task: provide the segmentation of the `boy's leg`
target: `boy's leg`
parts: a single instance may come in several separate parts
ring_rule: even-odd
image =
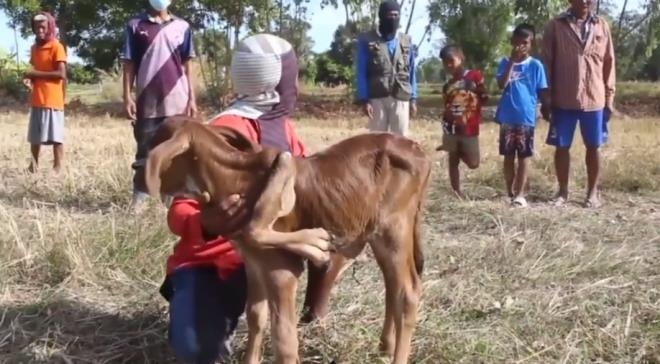
[[[580,116],[580,126],[581,132],[586,149],[585,160],[588,178],[586,204],[588,206],[598,207],[600,204],[598,185],[600,179],[601,167],[601,161],[599,147],[605,143],[606,137],[604,110],[598,110],[596,111],[582,112]]]
[[[499,154],[504,157],[503,168],[503,172],[505,180],[505,184],[507,192],[507,196],[510,198],[514,197],[513,187],[515,172],[515,159],[516,151],[511,142],[512,134],[512,127],[507,124],[500,124],[499,145]]]
[[[28,168],[28,172],[32,173],[36,172],[38,166],[41,147],[42,142],[42,117],[41,108],[36,108],[32,107],[30,113],[28,125],[27,140],[30,144],[31,157],[31,161]]]
[[[460,186],[460,174],[459,169],[460,157],[458,152],[448,152],[448,160],[449,176],[450,182],[452,189],[456,195],[460,198],[464,197],[461,191]]]
[[[141,206],[149,197],[146,187],[144,170],[147,156],[149,151],[149,143],[156,132],[165,119],[166,118],[155,118],[136,120],[133,126],[133,133],[136,144],[136,149],[135,160],[131,167],[134,169],[133,186],[133,200],[131,204],[132,209],[138,210]]]
[[[534,155],[534,128],[527,126],[521,126],[517,128],[517,134],[519,141],[516,153],[518,157],[518,167],[515,174],[514,185],[514,190],[517,199],[524,199],[526,194],[528,174],[529,159]],[[526,204],[526,202],[522,202],[522,204]]]
[[[54,144],[53,145],[53,154],[54,156],[53,169],[57,172],[61,170],[62,163],[64,156],[64,147],[62,143],[56,143]]]
[[[570,169],[570,149],[579,116],[579,111],[555,109],[552,113],[552,121],[546,141],[546,144],[556,147],[554,159],[556,175],[559,187],[557,193],[554,198],[554,202],[557,206],[563,204],[568,198],[568,184]]]
[[[463,198],[463,196],[460,187],[460,177],[459,170],[460,156],[459,151],[458,136],[456,135],[443,134],[443,142],[444,150],[448,152],[448,169],[451,188],[458,197]]]
[[[51,113],[48,141],[53,144],[53,154],[54,158],[53,163],[53,168],[56,172],[61,170],[64,154],[64,148],[63,144],[64,142],[65,118],[63,110],[51,110]]]
[[[39,144],[31,144],[30,146],[31,154],[31,158],[32,158],[28,168],[28,172],[33,173],[37,171],[38,167],[40,153],[41,145]]]
[[[233,292],[222,292],[219,278],[215,267],[194,267],[182,269],[173,273],[171,277],[173,294],[169,305],[170,319],[168,334],[170,343],[177,358],[185,363],[206,364],[213,364],[220,357],[222,344],[227,334],[227,327],[226,316],[222,302],[227,299],[232,299]]]
[[[463,162],[471,169],[477,169],[480,163],[480,154],[478,136],[472,136],[468,137],[464,136],[459,136],[459,147],[460,157]]]

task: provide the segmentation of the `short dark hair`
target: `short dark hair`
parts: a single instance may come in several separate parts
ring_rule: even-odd
[[[522,24],[517,25],[513,31],[513,37],[530,38],[535,38],[536,34],[536,32],[534,26],[530,24],[526,23],[522,23]]]
[[[461,47],[457,45],[447,45],[442,48],[440,52],[440,57],[443,61],[451,57],[456,57],[463,58],[464,56],[463,51]]]

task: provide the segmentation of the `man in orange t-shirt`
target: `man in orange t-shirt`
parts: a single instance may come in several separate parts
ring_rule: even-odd
[[[57,30],[54,17],[46,12],[40,12],[32,18],[32,29],[35,35],[35,43],[31,49],[30,62],[33,68],[24,74],[24,84],[32,90],[31,101],[31,108],[27,138],[31,146],[32,160],[28,169],[31,172],[35,172],[38,166],[41,145],[53,145],[54,161],[53,166],[55,171],[60,171],[63,158],[64,126],[64,104],[67,56],[64,47],[56,38]]]

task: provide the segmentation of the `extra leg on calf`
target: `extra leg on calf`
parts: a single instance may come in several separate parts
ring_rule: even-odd
[[[332,254],[330,257],[330,262],[322,266],[316,266],[312,264],[308,264],[308,280],[303,309],[303,315],[300,321],[303,323],[308,323],[317,320],[321,320],[327,315],[331,291],[338,279],[354,260],[345,257],[339,254]]]

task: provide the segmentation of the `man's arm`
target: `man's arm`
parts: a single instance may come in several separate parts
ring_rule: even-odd
[[[356,58],[356,82],[357,100],[362,103],[367,103],[369,99],[368,90],[368,80],[367,76],[368,60],[369,55],[368,52],[368,45],[366,41],[363,36],[359,36],[357,43]]]
[[[551,20],[546,26],[544,30],[542,41],[542,59],[545,69],[545,73],[548,83],[548,89],[552,87],[552,76],[553,64],[555,56],[555,52],[554,45],[555,41],[554,24],[554,20]]]
[[[189,89],[189,103],[196,104],[196,98],[194,85],[195,81],[191,63],[192,59],[196,57],[194,46],[193,35],[192,31],[189,27],[185,34],[184,41],[181,47],[181,56],[184,61],[184,72],[185,72]]]
[[[35,78],[52,79],[59,79],[66,80],[66,62],[58,62],[58,66],[56,70],[52,71],[42,71],[34,70],[28,71],[25,75],[26,78],[35,79]]]
[[[131,94],[136,74],[135,69],[135,63],[131,60],[123,59],[123,96],[124,100],[132,96]]]
[[[123,65],[123,96],[124,100],[132,96],[131,94],[136,75],[135,62],[133,31],[131,24],[129,22],[124,31],[124,43],[120,55]]]
[[[414,103],[416,102],[418,95],[418,89],[416,73],[416,49],[413,47],[411,47],[410,55],[409,59],[410,71],[411,97],[411,102]]]
[[[613,101],[615,92],[616,83],[615,55],[611,33],[608,23],[603,18],[602,20],[607,36],[607,41],[605,53],[603,61],[603,74],[605,89],[606,107],[613,111],[614,105]]]

